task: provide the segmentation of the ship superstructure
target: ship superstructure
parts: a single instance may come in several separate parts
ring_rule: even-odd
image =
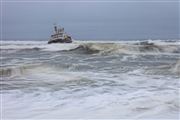
[[[72,41],[71,37],[64,32],[64,28],[60,28],[62,27],[58,28],[55,24],[54,29],[54,33],[55,34],[51,35],[50,41],[49,39],[48,44],[53,43],[72,43]]]

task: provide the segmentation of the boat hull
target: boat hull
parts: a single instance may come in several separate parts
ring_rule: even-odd
[[[48,44],[57,43],[72,43],[72,39],[71,38],[67,38],[65,39],[56,39],[50,40],[49,39]]]

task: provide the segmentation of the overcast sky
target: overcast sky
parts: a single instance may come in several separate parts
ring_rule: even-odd
[[[102,2],[48,2],[48,0],[44,0],[45,2],[39,2],[43,0],[40,0],[35,2],[26,0],[22,2],[16,2],[12,0],[14,2],[8,2],[10,0],[6,0],[2,5],[2,39],[28,40],[35,39],[48,39],[53,29],[53,24],[55,23],[59,24],[65,28],[66,32],[73,36],[73,38],[78,39],[112,39],[116,40],[123,39],[179,39],[179,7],[178,0],[172,0],[169,3],[168,0],[158,0],[159,2],[148,2],[148,0],[139,0],[139,2],[105,2],[105,0]],[[136,1],[134,0],[127,0],[130,1]],[[168,1],[166,2],[160,2],[161,1]]]

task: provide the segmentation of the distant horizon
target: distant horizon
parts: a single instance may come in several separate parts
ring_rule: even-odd
[[[177,38],[174,39],[174,38],[171,39],[73,39],[73,41],[148,41],[149,40],[156,41],[160,40],[161,41],[180,41],[180,38],[175,39]],[[47,41],[50,39],[1,39],[1,41]]]

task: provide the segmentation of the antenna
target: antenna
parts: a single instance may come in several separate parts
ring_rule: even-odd
[[[54,24],[54,28],[56,35],[58,31],[57,30],[57,26],[55,22]]]

